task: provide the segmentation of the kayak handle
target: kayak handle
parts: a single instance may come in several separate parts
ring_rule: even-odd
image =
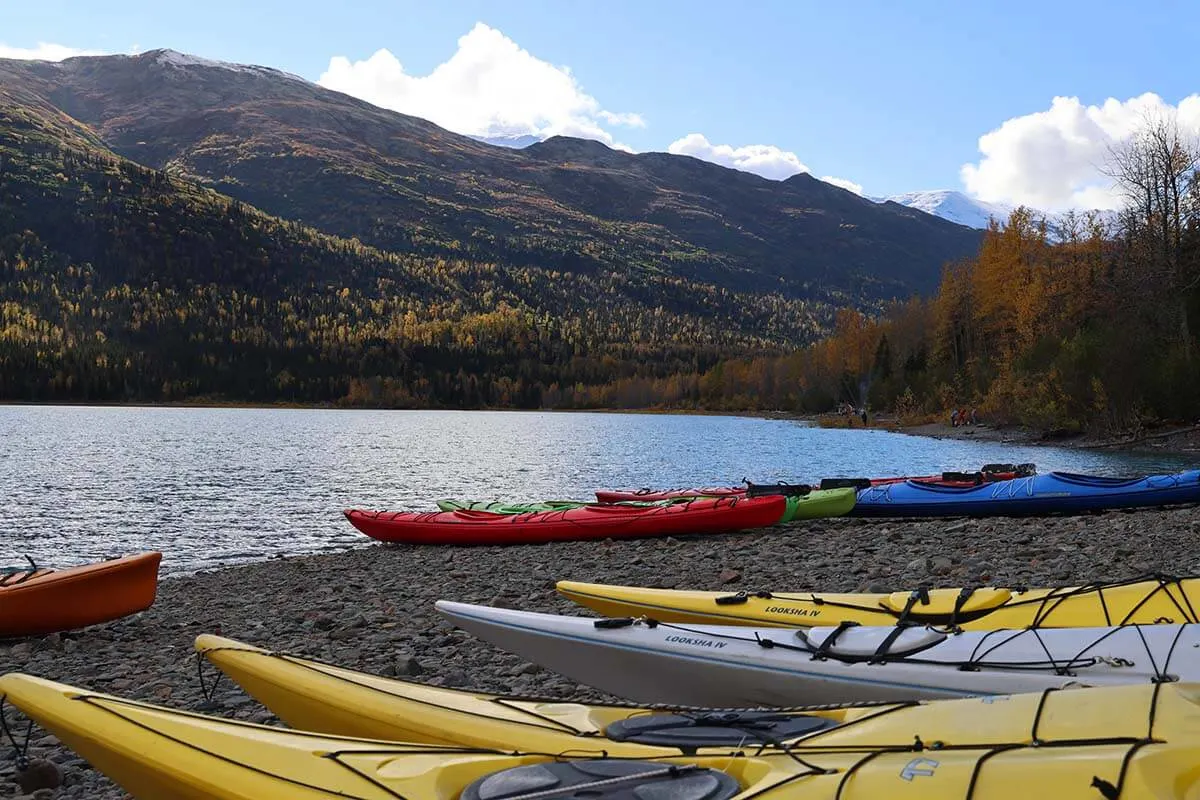
[[[717,605],[733,605],[747,602],[750,597],[762,599],[772,599],[773,595],[768,591],[762,591],[750,592],[742,591],[732,595],[720,596],[714,599]]]

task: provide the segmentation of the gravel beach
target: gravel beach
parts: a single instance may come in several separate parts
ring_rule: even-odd
[[[564,579],[678,588],[861,591],[906,590],[919,585],[1058,585],[1137,577],[1147,573],[1200,574],[1200,508],[1187,508],[1066,517],[1021,519],[865,520],[841,519],[799,523],[740,534],[637,541],[470,548],[371,546],[338,554],[287,558],[162,580],[154,607],[137,617],[75,633],[0,643],[0,672],[21,671],[86,688],[184,709],[274,724],[279,722],[228,681],[221,680],[211,706],[204,704],[192,645],[195,635],[208,632],[380,674],[449,686],[587,700],[604,699],[604,695],[547,672],[450,627],[434,612],[433,602],[442,598],[562,613],[591,614],[556,595],[553,582]],[[29,756],[62,766],[63,785],[54,791],[18,786],[9,743],[0,748],[0,797],[77,798],[108,800],[127,796],[44,731],[34,729]],[[10,708],[7,718],[20,740],[25,720]]]

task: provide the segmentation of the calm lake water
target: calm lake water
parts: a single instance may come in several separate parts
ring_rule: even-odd
[[[1161,453],[1098,452],[922,438],[878,431],[821,429],[798,422],[739,417],[585,413],[303,410],[0,406],[0,566],[22,563],[25,554],[46,565],[65,566],[149,548],[164,551],[163,573],[183,572],[286,554],[340,550],[370,543],[342,518],[343,507],[432,510],[437,498],[503,499],[592,498],[594,489],[609,487],[727,485],[741,482],[812,481],[831,475],[924,474],[949,469],[975,469],[987,462],[1034,462],[1042,472],[1056,469],[1111,475],[1172,471],[1195,465],[1196,459]]]

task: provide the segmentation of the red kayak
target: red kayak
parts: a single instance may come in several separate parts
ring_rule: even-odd
[[[823,490],[848,487],[861,488],[904,482],[909,480],[942,486],[955,487],[979,485],[983,483],[1026,477],[1036,474],[1036,467],[1032,464],[1013,465],[1006,464],[984,465],[980,471],[967,473],[957,472],[948,472],[927,476],[903,476],[879,478],[835,478],[822,480],[820,484],[810,488]],[[645,488],[633,490],[598,490],[594,493],[600,503],[612,503],[632,501],[654,501],[693,497],[740,497],[746,494],[747,486],[711,487],[657,490]]]
[[[519,514],[501,514],[483,511],[395,512],[348,509],[344,513],[349,522],[362,533],[382,541],[415,544],[496,545],[603,539],[635,538],[691,534],[714,534],[774,525],[784,513],[787,500],[782,494],[761,497],[701,498],[692,502],[653,507],[609,506],[592,505],[569,509]]]

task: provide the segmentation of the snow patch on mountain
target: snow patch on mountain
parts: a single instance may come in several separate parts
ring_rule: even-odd
[[[970,197],[961,192],[953,190],[932,190],[911,192],[883,198],[871,198],[881,202],[892,201],[972,228],[986,229],[993,218],[1000,223],[1006,222],[1015,207],[1007,204],[985,202]]]
[[[987,229],[992,219],[1002,225],[1006,224],[1011,214],[1018,207],[1011,204],[981,201],[956,190],[932,190],[912,192],[886,197],[870,197],[875,202],[893,201],[914,209],[960,224],[977,229]],[[1053,242],[1061,241],[1065,236],[1066,214],[1051,213],[1029,208],[1034,217],[1044,219],[1047,224],[1048,239]],[[1097,210],[1099,221],[1111,233],[1118,216],[1118,211]],[[1076,214],[1081,231],[1088,214],[1093,212],[1080,211]]]
[[[486,136],[473,135],[469,138],[488,144],[516,149],[521,149],[537,143],[543,141],[543,137],[538,135],[530,134],[526,134],[520,135],[515,134],[511,135]]]
[[[295,74],[264,66],[242,64],[213,60],[168,49],[151,51],[145,55],[153,55],[154,61],[160,65],[181,68],[191,68],[195,67],[210,68],[217,68],[246,74],[282,76],[307,83],[310,82]]]

